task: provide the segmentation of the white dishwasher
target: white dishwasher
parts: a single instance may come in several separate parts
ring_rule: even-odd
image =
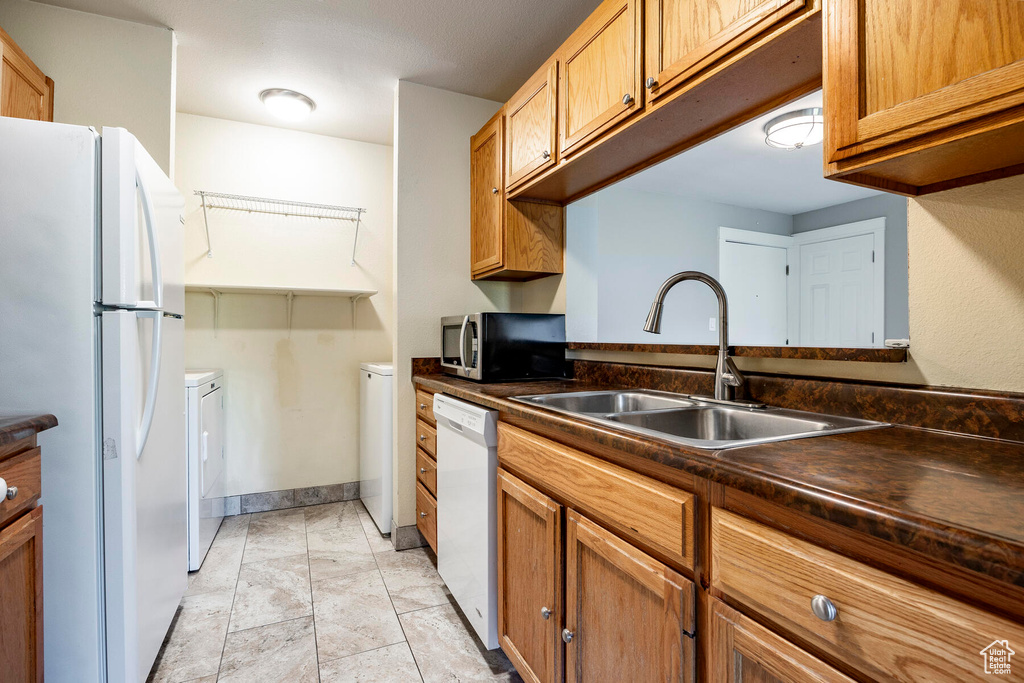
[[[497,586],[496,529],[497,411],[490,410],[437,393],[434,397],[434,413],[437,424],[437,553],[439,574],[486,647],[492,649],[498,648],[497,623]]]

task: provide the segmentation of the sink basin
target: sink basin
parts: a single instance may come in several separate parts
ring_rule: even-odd
[[[754,408],[731,404],[725,405],[690,396],[642,390],[567,393],[518,397],[518,401],[579,417],[583,419],[700,448],[721,449],[779,441],[887,427],[886,423],[777,408]]]
[[[634,412],[697,406],[696,402],[684,396],[680,395],[642,390],[635,391],[612,391],[580,392],[530,396],[517,399],[528,403],[575,414],[592,414],[599,415],[629,413]]]

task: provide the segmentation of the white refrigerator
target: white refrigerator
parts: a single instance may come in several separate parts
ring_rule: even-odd
[[[165,174],[132,135],[123,129],[104,128],[101,135],[89,128],[0,117],[0,411],[54,413],[59,427],[40,435],[42,459],[45,673],[47,681],[145,681],[187,585],[187,520],[183,318],[184,307],[183,198]]]

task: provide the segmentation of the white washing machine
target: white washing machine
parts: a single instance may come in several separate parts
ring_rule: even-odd
[[[189,572],[199,569],[215,537],[225,513],[225,458],[224,445],[225,423],[225,390],[222,370],[186,370],[185,385],[187,398],[188,528],[188,548]]]
[[[392,454],[393,367],[391,363],[369,363],[360,364],[360,420],[359,471],[360,497],[382,535],[391,533],[393,506],[392,475],[393,471]]]

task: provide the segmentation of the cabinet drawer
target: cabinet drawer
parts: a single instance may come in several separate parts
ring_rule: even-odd
[[[876,680],[927,681],[932,682],[974,680],[982,671],[981,651],[996,640],[1009,640],[1010,644],[1024,642],[1024,627],[925,588],[718,508],[712,511],[712,586],[841,661]],[[836,609],[834,620],[825,622],[812,612],[811,603],[816,596],[825,596]]]
[[[433,412],[433,393],[420,389],[416,389],[416,414],[418,419],[422,420],[430,425],[436,425],[435,418]]]
[[[417,483],[416,499],[417,521],[417,527],[435,553],[437,552],[437,530],[436,526],[437,504],[435,499],[421,483]]]
[[[432,456],[436,456],[436,429],[432,426],[426,423],[422,419],[417,419],[416,432],[416,441],[417,445]]]
[[[503,423],[498,424],[498,456],[504,465],[542,485],[566,503],[609,526],[624,536],[633,539],[685,567],[693,568],[693,515],[694,499],[692,494]]]
[[[0,496],[0,527],[25,510],[31,508],[41,495],[41,488],[40,449],[36,447],[4,461],[0,463],[0,477],[5,480],[8,488],[17,488],[17,493],[13,499],[9,500]]]
[[[436,462],[430,455],[418,448],[416,461],[417,471],[417,478],[430,493],[436,497]]]

